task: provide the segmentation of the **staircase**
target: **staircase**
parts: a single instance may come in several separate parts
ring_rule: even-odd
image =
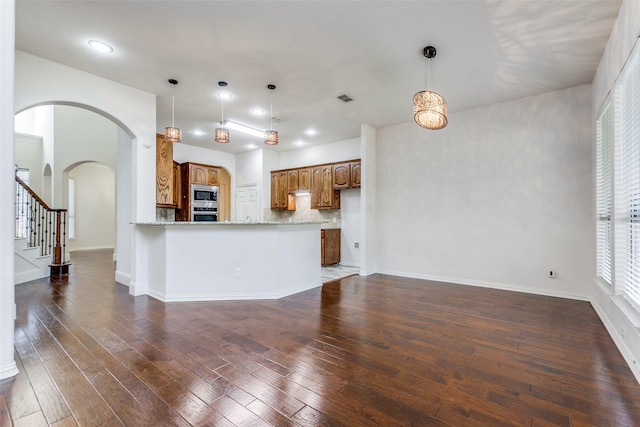
[[[49,276],[52,281],[66,281],[70,264],[66,259],[66,229],[67,209],[51,209],[29,186],[16,175],[16,192],[15,211],[16,217],[14,259],[15,270],[14,281],[17,284]]]

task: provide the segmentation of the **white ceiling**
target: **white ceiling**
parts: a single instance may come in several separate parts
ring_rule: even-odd
[[[379,127],[412,121],[412,96],[425,88],[425,60],[421,51],[426,44],[437,47],[434,89],[445,97],[450,113],[591,82],[619,10],[621,0],[540,0],[304,1],[54,1],[17,0],[16,7],[16,45],[17,49],[157,95],[157,131],[162,133],[171,123],[171,77],[180,81],[175,90],[175,123],[183,130],[183,142],[233,153],[248,151],[247,144],[265,147],[261,140],[232,131],[230,145],[213,143],[213,132],[221,115],[218,81],[224,80],[235,97],[224,104],[225,117],[263,130],[269,128],[269,118],[253,116],[248,110],[256,105],[269,109],[270,94],[265,85],[277,84],[273,97],[274,128],[280,132],[280,144],[274,150],[293,150],[298,139],[310,144],[331,142],[359,136],[361,123]],[[114,54],[100,54],[87,47],[89,39],[99,39],[114,46]],[[346,104],[336,98],[345,93],[355,100]],[[319,132],[311,137],[303,133],[310,127]],[[205,131],[203,137],[191,134],[194,129]]]

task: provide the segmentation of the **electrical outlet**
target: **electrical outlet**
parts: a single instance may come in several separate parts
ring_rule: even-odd
[[[547,272],[548,272],[548,278],[555,278],[556,276],[556,272],[554,268],[549,268]]]
[[[359,242],[355,242],[354,245],[354,249],[359,249]]]

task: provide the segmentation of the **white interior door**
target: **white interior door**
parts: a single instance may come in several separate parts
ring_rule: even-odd
[[[236,221],[254,221],[258,220],[257,186],[257,184],[253,184],[242,186],[236,188]]]

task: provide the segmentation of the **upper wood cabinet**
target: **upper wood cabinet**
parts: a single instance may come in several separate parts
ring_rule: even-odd
[[[342,163],[333,165],[333,188],[337,190],[343,189],[347,189],[351,187],[351,168],[350,163]]]
[[[309,168],[305,168],[303,169],[299,169],[298,172],[298,190],[301,191],[310,191],[311,189],[311,172]]]
[[[271,173],[271,209],[276,210],[288,209],[288,171],[284,170],[285,171],[277,171]]]
[[[338,209],[340,206],[340,195],[339,191],[333,189],[333,166],[330,164],[311,168],[311,209]]]
[[[286,173],[288,174],[287,191],[289,193],[294,193],[298,191],[299,187],[299,171],[297,170],[290,170]]]
[[[338,190],[354,188],[359,188],[361,183],[361,174],[360,161],[353,161],[351,162],[339,163],[333,165],[333,175],[334,189]]]
[[[351,188],[360,188],[361,186],[361,163],[362,162],[358,161],[357,162],[353,162],[350,164],[351,168]]]
[[[173,160],[173,205],[178,209],[180,209],[182,205],[181,190],[181,176],[179,163]]]
[[[271,210],[295,210],[295,192],[311,192],[311,209],[340,209],[340,194],[339,190],[360,187],[360,159],[340,163],[316,165],[307,167],[275,171],[271,171]]]
[[[215,186],[219,185],[220,182],[219,177],[219,172],[220,172],[219,168],[209,167],[207,169],[206,181],[206,185]]]
[[[195,163],[188,163],[189,167],[190,175],[190,184],[206,185],[215,186],[219,184],[219,175],[220,169],[216,167]]]
[[[164,136],[157,134],[156,137],[156,206],[161,207],[175,208],[176,204],[175,197],[173,155],[173,143],[164,139]]]

